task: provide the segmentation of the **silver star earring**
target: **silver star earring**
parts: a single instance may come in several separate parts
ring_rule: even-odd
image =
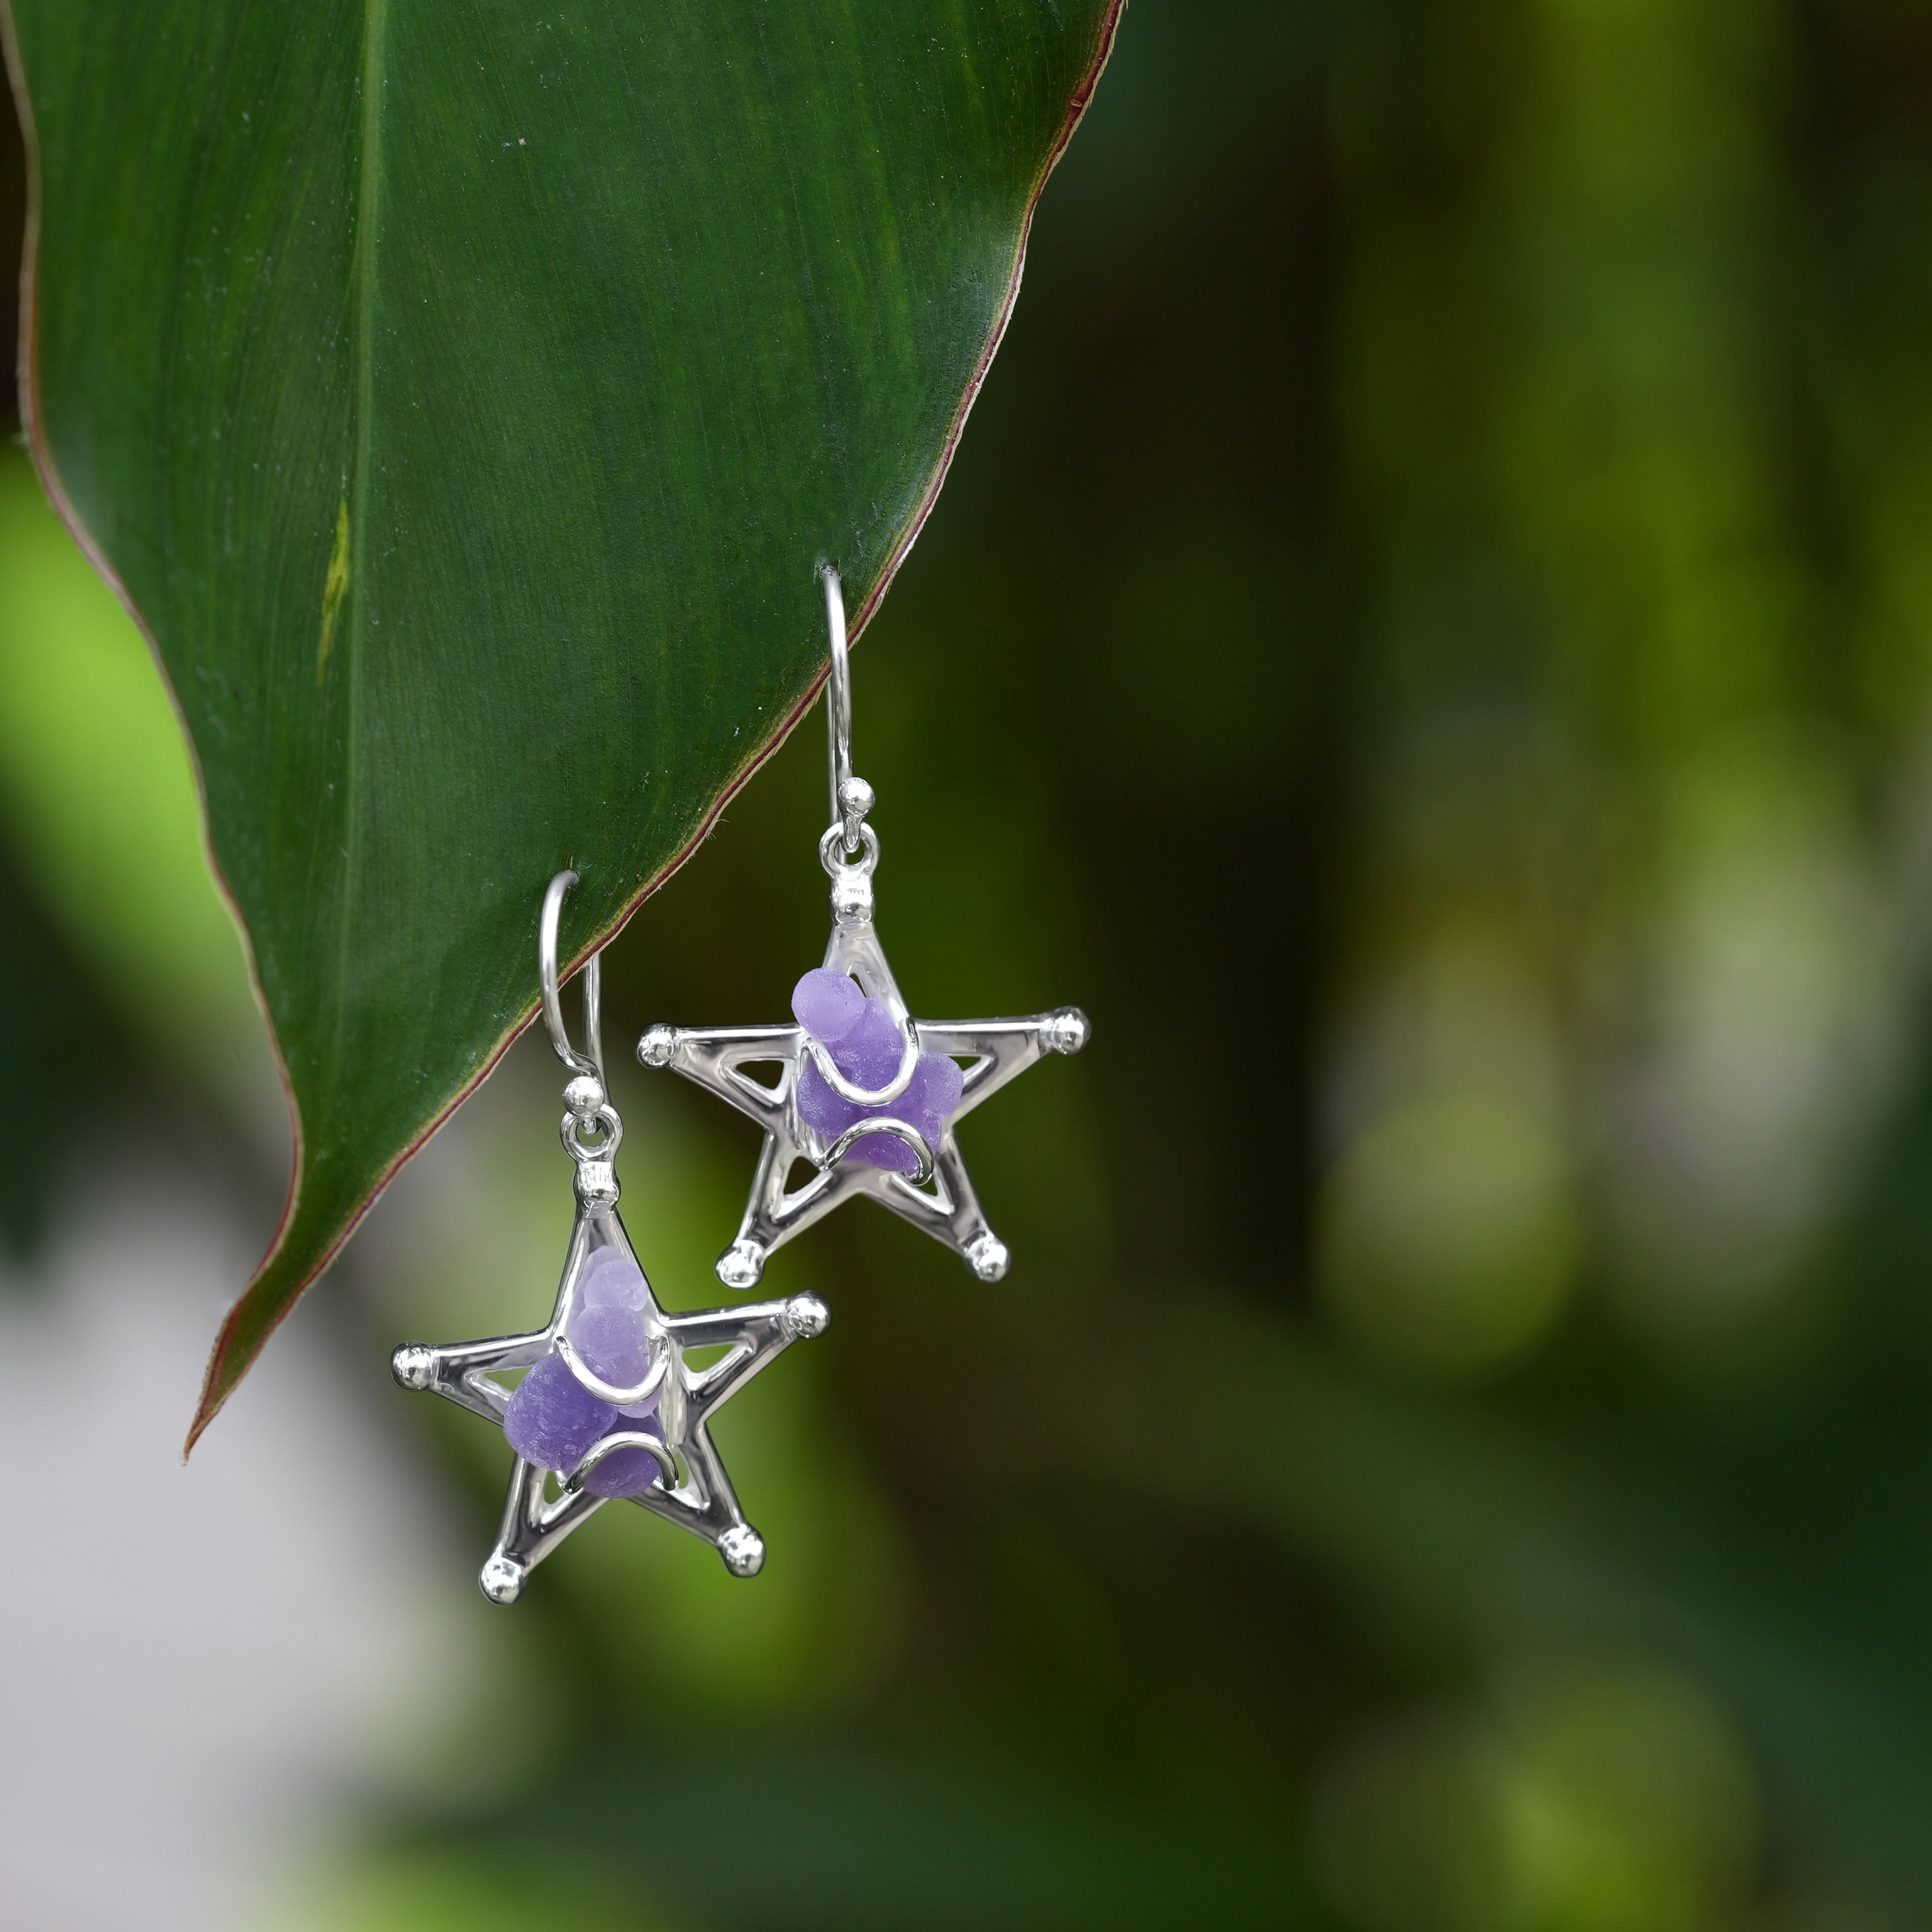
[[[982,1282],[998,1282],[1009,1270],[1009,1252],[986,1222],[954,1132],[959,1119],[1048,1052],[1077,1053],[1090,1036],[1087,1018],[1075,1006],[1022,1018],[933,1022],[911,1018],[874,930],[872,879],[880,848],[867,818],[875,802],[872,788],[853,772],[850,683],[845,620],[839,576],[830,566],[822,572],[831,648],[826,696],[832,820],[818,843],[820,861],[830,878],[833,927],[822,964],[798,982],[791,1025],[684,1028],[655,1024],[640,1040],[638,1054],[646,1066],[673,1068],[749,1116],[764,1130],[765,1140],[739,1234],[716,1264],[719,1279],[734,1289],[754,1286],[774,1249],[854,1195],[866,1194],[956,1250]],[[770,1085],[742,1070],[758,1063],[776,1063],[779,1078]],[[815,1170],[799,1188],[788,1186],[793,1166],[802,1159]]]
[[[560,1135],[574,1166],[575,1221],[550,1321],[539,1331],[444,1347],[410,1342],[394,1351],[392,1372],[405,1389],[434,1391],[502,1427],[516,1454],[497,1542],[478,1579],[484,1595],[500,1604],[515,1600],[534,1566],[607,1501],[625,1498],[712,1544],[733,1574],[749,1577],[763,1566],[764,1544],[745,1518],[708,1431],[712,1414],[794,1340],[824,1333],[829,1312],[816,1295],[676,1315],[662,1310],[639,1264],[618,1212],[614,1161],[623,1126],[605,1094],[600,1032],[601,958],[594,955],[583,974],[587,1054],[573,1050],[564,1026],[559,998],[556,947],[559,911],[578,874],[566,870],[551,880],[543,904],[538,943],[544,1016],[553,1047],[569,1070]],[[686,1353],[724,1346],[728,1352],[707,1368],[691,1368]],[[517,1369],[527,1371],[512,1390],[496,1378]],[[546,1494],[551,1475],[561,1480],[559,1495]]]

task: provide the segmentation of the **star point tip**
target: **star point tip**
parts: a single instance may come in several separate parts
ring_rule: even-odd
[[[965,1249],[965,1258],[974,1276],[982,1282],[991,1284],[1003,1280],[1010,1268],[1010,1253],[1005,1244],[988,1231],[976,1238]]]
[[[761,1277],[766,1260],[765,1250],[756,1243],[745,1238],[734,1242],[720,1258],[715,1269],[718,1278],[725,1286],[742,1292],[755,1286]]]
[[[735,1576],[748,1578],[754,1575],[763,1568],[766,1548],[760,1535],[748,1525],[740,1524],[725,1532],[717,1543],[720,1554],[728,1569]]]
[[[1049,1051],[1066,1054],[1078,1054],[1088,1045],[1091,1036],[1090,1022],[1081,1008],[1070,1006],[1058,1010],[1051,1015],[1043,1032],[1043,1043]]]
[[[489,1601],[502,1606],[513,1604],[520,1594],[528,1574],[524,1567],[512,1558],[500,1553],[492,1556],[482,1568],[478,1580],[480,1590]]]
[[[430,1346],[417,1342],[400,1346],[393,1353],[391,1364],[393,1378],[405,1390],[419,1392],[428,1390],[434,1384],[438,1367],[437,1352]]]
[[[783,1319],[788,1334],[796,1339],[813,1339],[824,1334],[830,1324],[830,1310],[824,1300],[814,1294],[806,1293],[794,1297],[785,1306]]]

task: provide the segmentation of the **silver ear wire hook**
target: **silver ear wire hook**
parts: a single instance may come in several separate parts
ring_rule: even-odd
[[[565,1028],[559,995],[558,927],[563,899],[580,880],[574,869],[555,874],[547,888],[540,917],[538,963],[544,1021],[553,1048],[572,1076],[564,1090],[566,1112],[560,1126],[562,1144],[578,1165],[576,1181],[579,1201],[588,1205],[614,1206],[619,1195],[613,1161],[622,1137],[622,1122],[608,1099],[601,1040],[601,951],[592,954],[582,971],[587,1057],[573,1048]]]
[[[601,952],[592,955],[582,974],[588,1058],[577,1052],[568,1040],[560,1006],[558,970],[558,929],[562,906],[566,894],[580,882],[577,872],[566,868],[554,877],[547,888],[540,918],[539,958],[543,1011],[550,1040],[560,1060],[575,1074],[594,1077],[602,1088],[605,1084],[601,1036]]]
[[[844,850],[849,856],[860,850],[864,821],[876,801],[872,786],[854,773],[852,760],[852,709],[848,643],[842,584],[836,566],[827,563],[822,569],[830,646],[830,668],[826,692],[830,789],[832,821],[841,832]]]

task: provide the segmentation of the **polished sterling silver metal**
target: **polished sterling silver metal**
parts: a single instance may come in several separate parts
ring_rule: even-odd
[[[766,1136],[741,1228],[716,1265],[722,1281],[740,1291],[755,1286],[772,1250],[854,1195],[867,1195],[956,1251],[981,1282],[998,1282],[1008,1272],[1010,1253],[985,1220],[954,1132],[958,1120],[1047,1053],[1078,1053],[1090,1036],[1086,1016],[1072,1006],[1026,1018],[934,1022],[912,1017],[895,981],[875,929],[872,878],[880,853],[878,832],[866,821],[876,801],[873,788],[853,772],[851,693],[846,622],[838,572],[829,565],[822,572],[830,646],[830,670],[826,688],[830,821],[818,843],[820,862],[830,878],[833,924],[823,965],[851,975],[890,1011],[906,1042],[898,1070],[884,1088],[868,1090],[846,1081],[821,1046],[796,1024],[696,1028],[654,1024],[639,1040],[638,1056],[646,1066],[673,1068],[758,1122]],[[962,1096],[934,1148],[904,1123],[878,1116],[866,1118],[830,1142],[800,1115],[796,1102],[802,1057],[807,1054],[834,1091],[872,1113],[903,1093],[922,1053],[946,1055],[965,1064]],[[852,1146],[867,1133],[892,1133],[912,1149],[920,1168],[910,1177],[846,1158]],[[760,1063],[776,1063],[780,1076],[770,1085],[741,1070]],[[787,1184],[794,1164],[802,1160],[815,1170],[796,1190]]]
[[[584,1492],[584,1480],[604,1457],[626,1446],[647,1449],[659,1462],[660,1477],[631,1502],[712,1544],[733,1574],[749,1577],[763,1567],[764,1543],[746,1520],[708,1430],[712,1414],[794,1341],[822,1334],[830,1318],[824,1301],[810,1294],[757,1304],[673,1314],[661,1307],[646,1275],[645,1322],[649,1367],[639,1384],[624,1388],[604,1382],[579,1358],[564,1332],[586,1263],[597,1250],[610,1246],[637,1260],[620,1214],[614,1160],[623,1127],[605,1092],[600,1026],[600,958],[594,954],[584,970],[586,1051],[578,1054],[567,1036],[558,993],[557,915],[578,875],[566,870],[550,882],[539,925],[543,1016],[554,1049],[571,1072],[560,1136],[574,1164],[575,1220],[551,1317],[545,1328],[527,1334],[452,1345],[405,1344],[394,1352],[392,1373],[404,1389],[434,1391],[500,1426],[511,1391],[496,1376],[531,1366],[554,1351],[578,1382],[606,1402],[635,1405],[658,1393],[658,1428],[605,1436],[548,1496],[548,1472],[518,1456],[511,1475],[498,1540],[478,1578],[484,1596],[501,1605],[516,1600],[535,1566],[608,1500]],[[728,1352],[713,1364],[694,1370],[686,1355],[723,1346]]]

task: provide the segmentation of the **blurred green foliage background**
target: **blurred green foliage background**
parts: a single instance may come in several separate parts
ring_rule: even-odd
[[[719,1432],[772,1561],[751,1586],[638,1512],[607,1511],[496,1624],[504,1678],[463,1756],[492,1768],[363,1803],[356,1844],[311,1901],[316,1926],[759,1928],[1330,1927],[1388,1932],[1868,1932],[1932,1924],[1932,12],[1907,0],[1136,0],[1092,112],[1042,203],[1022,302],[933,521],[856,658],[858,765],[879,789],[880,927],[914,1010],[937,1015],[1083,1004],[1096,1037],[975,1114],[962,1139],[1014,1271],[990,1292],[900,1222],[860,1208],[785,1249],[767,1282],[826,1294],[835,1326],[732,1409]],[[73,1196],[33,1124],[105,1012],[128,1110],[221,1118],[266,1236],[283,1173],[238,954],[197,864],[188,769],[138,640],[52,524],[17,459],[0,486],[0,1224],[26,1247]],[[550,1062],[526,1040],[330,1276],[355,1374],[377,1384],[394,1340],[520,1325],[547,1304],[569,1214]],[[608,1030],[775,1017],[824,943],[822,750],[816,713],[608,956]],[[736,1216],[755,1138],[700,1095],[631,1066],[616,1076],[631,1231],[667,1299],[698,1306]],[[399,1451],[427,1460],[488,1546],[507,1452],[470,1419],[393,1398]]]

